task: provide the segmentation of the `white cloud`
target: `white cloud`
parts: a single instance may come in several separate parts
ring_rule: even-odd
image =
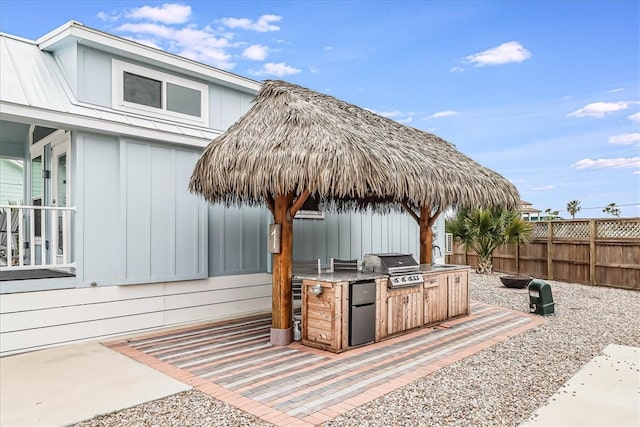
[[[458,114],[458,112],[451,110],[447,110],[443,111],[437,112],[427,117],[430,118],[440,118],[445,117],[454,116]]]
[[[571,165],[572,168],[579,169],[596,169],[613,168],[617,168],[640,167],[640,157],[632,157],[628,158],[621,158],[601,159],[593,160],[588,158],[582,159]]]
[[[631,120],[636,122],[640,122],[640,112],[636,113],[635,113],[627,117]]]
[[[515,62],[519,63],[524,61],[531,57],[531,53],[519,43],[515,41],[511,41],[490,49],[464,57],[466,61],[474,64],[478,67],[489,65],[497,65]]]
[[[624,91],[624,88],[614,88],[616,89],[612,89],[607,92],[609,93],[616,93]]]
[[[615,135],[608,138],[609,144],[618,145],[630,145],[635,143],[640,142],[640,133],[628,133],[626,134]]]
[[[146,20],[168,24],[179,24],[187,22],[191,15],[191,8],[189,5],[175,4],[164,4],[159,7],[144,6],[139,8],[135,8],[126,13],[126,16],[133,19]]]
[[[268,63],[264,64],[262,68],[254,73],[254,74],[259,76],[264,75],[271,75],[279,77],[296,74],[302,70],[287,65],[282,62],[280,63]]]
[[[148,23],[126,23],[116,28],[117,31],[133,33],[137,36],[132,39],[153,47],[159,47],[163,45],[163,41],[171,47],[171,51],[192,60],[209,64],[222,69],[229,70],[235,67],[235,63],[231,62],[231,55],[225,51],[231,46],[227,39],[216,37],[210,28],[200,29],[187,27],[179,29],[163,25]],[[141,35],[151,36],[153,38],[146,38]]]
[[[629,102],[620,101],[618,102],[599,102],[591,103],[567,115],[569,117],[592,117],[601,118],[608,114],[629,108]]]
[[[267,46],[259,45],[251,45],[245,49],[242,53],[242,57],[251,60],[257,61],[261,61],[265,60],[268,54],[269,50]]]
[[[113,22],[117,21],[120,17],[120,15],[115,13],[110,15],[102,11],[97,14],[98,19],[99,19],[105,22]]]
[[[223,49],[188,48],[180,51],[179,55],[198,62],[209,64],[221,69],[228,70],[232,70],[237,64],[231,61],[232,56]]]
[[[380,116],[393,120],[399,123],[406,124],[412,123],[414,118],[416,114],[415,112],[410,112],[406,113],[396,110],[381,111],[377,111],[372,109],[366,109],[369,111]]]
[[[531,190],[536,191],[546,191],[554,189],[554,185],[547,185],[543,186],[540,186],[532,187]]]
[[[401,115],[401,112],[399,111],[383,111],[377,112],[373,110],[369,110],[381,116],[389,118],[397,117]]]
[[[254,22],[247,18],[222,18],[220,21],[226,26],[230,28],[237,28],[262,32],[278,31],[280,27],[276,25],[272,25],[272,22],[278,22],[283,18],[277,15],[267,14],[268,15],[263,15]]]
[[[455,66],[450,69],[451,74],[452,73],[460,73],[464,72],[464,68],[456,66]]]
[[[325,46],[324,49],[326,51],[330,51],[334,49],[333,46]]]
[[[640,170],[635,170],[637,171],[633,171],[633,174],[640,174]]]
[[[212,32],[205,30],[200,30],[192,28],[184,28],[174,33],[174,39],[179,45],[179,46],[192,48],[195,47],[199,50],[202,50],[214,48],[226,48],[230,46],[228,39],[216,37]]]

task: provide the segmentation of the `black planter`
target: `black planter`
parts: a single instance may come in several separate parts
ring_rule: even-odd
[[[528,286],[532,278],[527,276],[519,276],[512,275],[508,276],[501,276],[500,279],[505,287],[510,288],[522,289]]]

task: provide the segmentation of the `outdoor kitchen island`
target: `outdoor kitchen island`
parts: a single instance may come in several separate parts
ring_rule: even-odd
[[[436,325],[449,319],[469,314],[469,267],[460,265],[419,265],[415,283],[398,286],[391,285],[393,276],[377,272],[345,272],[308,274],[297,276],[302,279],[302,344],[338,353],[356,347],[380,341],[417,328]]]

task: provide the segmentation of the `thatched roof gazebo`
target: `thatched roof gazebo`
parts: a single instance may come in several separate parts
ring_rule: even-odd
[[[520,199],[516,188],[502,176],[484,167],[456,150],[452,144],[432,134],[409,127],[333,97],[282,81],[265,81],[252,108],[206,148],[196,165],[188,187],[212,203],[259,205],[266,204],[281,227],[281,248],[273,257],[273,320],[271,340],[273,344],[288,344],[291,340],[291,259],[293,218],[310,194],[315,198],[323,210],[336,211],[371,209],[378,212],[405,210],[420,224],[420,263],[431,262],[432,226],[439,214],[448,206],[471,207],[499,205],[516,209]]]

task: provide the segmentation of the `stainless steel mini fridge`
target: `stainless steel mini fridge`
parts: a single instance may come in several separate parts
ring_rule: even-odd
[[[366,282],[354,282],[350,284],[349,337],[349,346],[355,346],[375,341],[376,301],[376,283],[373,281]]]

